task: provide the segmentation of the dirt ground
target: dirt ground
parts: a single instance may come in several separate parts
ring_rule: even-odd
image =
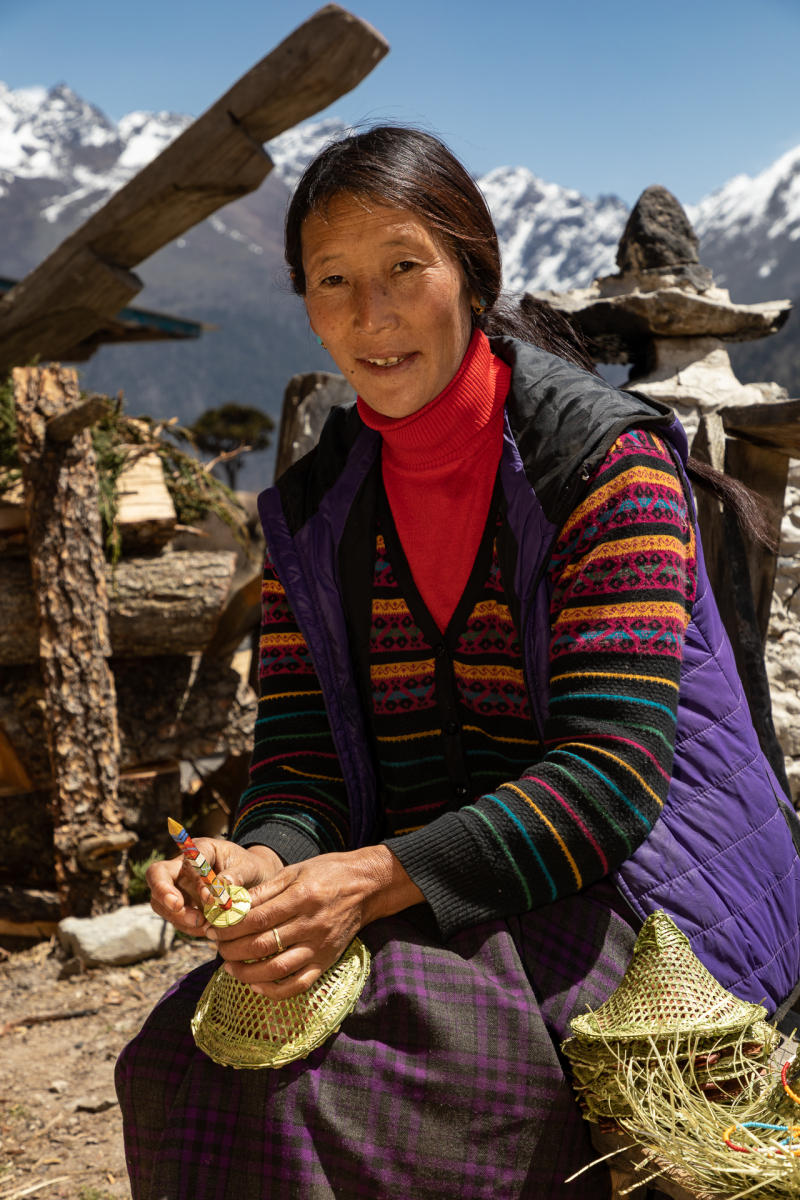
[[[113,1087],[113,1065],[124,1044],[137,1032],[150,1009],[172,981],[207,959],[213,951],[207,942],[176,941],[164,958],[145,961],[130,967],[100,968],[68,974],[77,964],[65,964],[63,953],[47,941],[17,952],[0,952],[0,1200],[113,1200],[130,1197],[123,1149],[120,1113]]]

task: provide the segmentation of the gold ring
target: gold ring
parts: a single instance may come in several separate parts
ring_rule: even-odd
[[[285,948],[282,942],[278,932],[277,928],[273,928],[272,931],[274,935],[276,943],[277,949],[276,953],[283,952]]]

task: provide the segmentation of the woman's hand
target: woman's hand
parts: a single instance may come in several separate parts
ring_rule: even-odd
[[[208,928],[205,935],[217,945],[227,971],[259,992],[274,999],[288,998],[307,990],[323,971],[336,962],[360,928],[379,917],[389,915],[425,899],[387,846],[375,846],[349,852],[326,854],[283,868],[269,880],[250,887],[254,907],[237,926]]]
[[[201,937],[209,927],[201,906],[212,898],[202,878],[186,861],[182,854],[178,854],[174,859],[153,863],[145,874],[151,891],[150,903],[155,912],[184,933]],[[229,882],[241,885],[251,890],[271,879],[283,866],[283,862],[275,852],[264,846],[245,848],[224,839],[208,839],[196,838],[196,844],[217,874],[222,874]]]

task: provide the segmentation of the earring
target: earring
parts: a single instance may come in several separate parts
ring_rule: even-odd
[[[485,311],[487,306],[487,302],[484,297],[481,296],[476,303],[473,303],[472,310],[476,317],[480,317]]]
[[[322,348],[326,348],[323,340],[319,335],[315,335],[318,343]]]

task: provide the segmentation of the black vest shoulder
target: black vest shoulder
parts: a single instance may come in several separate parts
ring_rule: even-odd
[[[605,457],[615,440],[626,430],[645,427],[666,428],[674,418],[669,407],[635,393],[619,391],[605,380],[534,346],[509,337],[491,338],[492,351],[512,367],[512,382],[507,404],[509,420],[527,475],[549,521],[560,527],[578,502],[582,486]]]

